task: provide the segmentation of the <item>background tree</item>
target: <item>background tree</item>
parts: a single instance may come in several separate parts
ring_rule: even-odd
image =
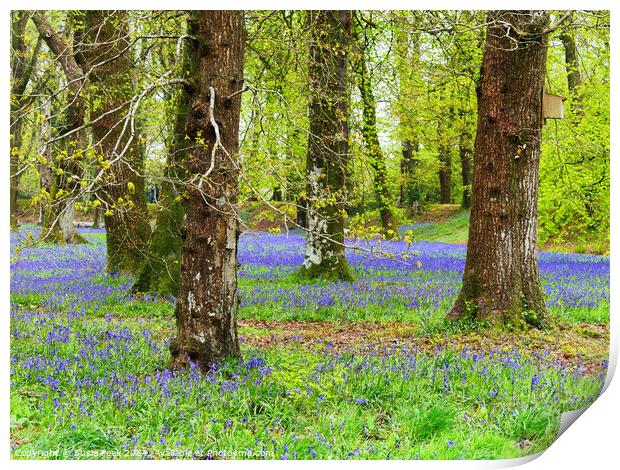
[[[359,14],[357,14],[361,23],[358,27],[357,35],[363,38],[358,40],[360,47],[359,56],[356,61],[358,87],[361,95],[362,107],[362,131],[366,152],[366,158],[374,173],[374,187],[378,203],[383,235],[390,239],[398,237],[398,222],[393,212],[392,207],[394,202],[388,183],[388,178],[386,164],[378,135],[376,114],[376,102],[373,91],[372,80],[369,71],[366,58],[367,50],[370,47],[368,37],[361,31],[371,25],[365,25]]]
[[[85,105],[82,90],[85,84],[84,74],[76,59],[75,53],[66,40],[54,31],[45,15],[40,12],[33,12],[32,19],[37,28],[39,33],[56,58],[64,73],[69,94],[65,109],[64,124],[61,128],[59,137],[64,147],[64,151],[49,162],[53,177],[49,193],[45,194],[50,202],[46,205],[41,236],[44,241],[75,243],[82,243],[86,240],[77,232],[73,222],[75,210],[75,199],[80,190],[80,184],[83,173],[84,146],[83,133],[83,128],[85,121]]]
[[[86,36],[89,48],[85,52],[86,67],[93,69],[90,76],[91,92],[98,98],[91,101],[91,114],[95,156],[105,173],[98,195],[103,202],[106,233],[107,255],[107,269],[112,272],[138,272],[146,252],[146,245],[151,233],[144,194],[144,169],[143,154],[140,150],[135,115],[129,109],[128,105],[135,93],[133,84],[134,80],[130,53],[128,20],[127,13],[122,11],[90,10],[86,13]]]
[[[402,147],[401,153],[399,191],[399,206],[411,208],[414,213],[418,212],[420,200],[420,192],[416,170],[419,165],[418,154],[420,150],[420,131],[416,122],[420,117],[420,98],[423,89],[421,63],[421,32],[415,29],[410,33],[406,16],[407,12],[400,12],[400,14],[395,14],[392,20],[396,29],[395,34],[394,60],[396,72],[397,89],[395,102],[393,107],[399,122],[398,130],[401,135]],[[413,24],[415,25],[418,19],[414,17]]]
[[[10,153],[10,223],[11,229],[17,229],[17,201],[20,172],[20,155],[22,151],[24,119],[28,112],[27,105],[32,101],[26,93],[27,88],[35,71],[37,61],[39,57],[42,41],[39,35],[35,45],[30,52],[30,58],[28,53],[30,48],[26,36],[26,30],[30,14],[24,11],[11,11],[11,89],[10,122],[11,148]]]
[[[583,116],[583,111],[580,86],[582,86],[582,82],[580,70],[579,58],[574,33],[570,27],[570,24],[566,24],[564,28],[560,31],[559,37],[564,47],[568,89],[571,96],[571,103],[574,108],[575,115],[579,116]]]
[[[545,85],[549,92],[565,96],[565,119],[549,121],[543,130],[542,153],[540,175],[540,232],[541,244],[566,244],[576,251],[583,252],[607,253],[609,245],[610,163],[609,130],[610,83],[607,71],[610,63],[608,34],[609,12],[591,12],[577,11],[551,36],[547,65],[547,76]],[[566,48],[567,34],[570,51],[573,39],[577,60],[573,63],[570,52],[567,65]],[[581,81],[581,85],[575,85],[577,75]]]
[[[312,40],[310,48],[309,87],[310,98],[308,151],[306,167],[308,182],[306,194],[308,229],[304,261],[300,272],[303,277],[348,280],[353,279],[345,257],[344,236],[344,208],[349,150],[348,104],[349,100],[347,54],[350,44],[352,11],[328,11],[309,12]]]
[[[439,201],[442,204],[448,204],[452,203],[452,198],[451,194],[452,188],[452,139],[450,127],[445,124],[454,120],[454,112],[452,108],[449,113],[438,116],[439,120],[437,124],[438,134],[437,138],[438,142],[437,146],[438,150],[439,168],[438,172],[439,186],[439,192],[440,196]]]
[[[461,207],[464,209],[470,208],[471,204],[471,190],[472,168],[472,163],[473,149],[471,143],[471,133],[469,131],[467,123],[463,123],[459,138],[459,154],[461,165],[462,189]],[[463,119],[467,119],[465,116]]]

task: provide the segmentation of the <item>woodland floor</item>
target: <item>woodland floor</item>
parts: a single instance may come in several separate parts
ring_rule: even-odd
[[[439,228],[423,231],[410,248],[400,241],[380,244],[395,259],[377,258],[354,250],[347,254],[357,281],[350,283],[297,283],[294,274],[302,259],[304,238],[294,234],[246,233],[240,238],[239,327],[243,361],[230,363],[202,378],[195,370],[173,375],[165,370],[169,344],[174,332],[174,306],[169,300],[127,294],[132,279],[105,275],[105,234],[102,230],[80,229],[91,243],[79,246],[28,245],[28,233],[38,231],[33,225],[11,235],[11,442],[13,458],[143,458],[434,459],[518,457],[541,451],[554,441],[561,412],[582,407],[596,400],[605,377],[609,344],[609,257],[545,252],[540,255],[540,272],[554,329],[524,333],[501,331],[478,325],[453,325],[444,318],[459,290],[466,246],[435,241]],[[434,225],[460,224],[458,214]],[[410,259],[398,259],[408,249]]]

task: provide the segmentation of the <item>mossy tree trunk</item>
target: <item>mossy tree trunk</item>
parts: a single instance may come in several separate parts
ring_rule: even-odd
[[[365,57],[365,51],[361,50],[358,68],[358,85],[362,99],[363,115],[362,132],[367,154],[367,159],[374,173],[374,186],[376,197],[378,202],[383,234],[387,239],[398,238],[398,224],[392,209],[392,197],[388,182],[387,170],[384,156],[381,147],[377,130],[376,113],[376,103]]]
[[[545,299],[539,276],[537,252],[538,232],[538,187],[542,118],[542,97],[546,64],[548,15],[542,11],[513,12],[509,11],[493,11],[488,14],[489,25],[478,94],[478,118],[475,148],[472,209],[469,230],[469,238],[462,290],[448,318],[470,317],[518,327],[543,326],[546,318]]]
[[[184,213],[183,197],[185,176],[184,167],[188,142],[185,138],[185,131],[188,113],[189,90],[183,89],[177,96],[173,134],[167,157],[167,162],[161,187],[161,196],[158,202],[159,208],[156,225],[148,244],[147,255],[132,288],[132,292],[148,292],[163,295],[178,295],[181,270],[181,246],[182,228]],[[184,57],[183,75],[189,74],[190,69]]]
[[[195,363],[204,371],[227,358],[240,356],[236,317],[238,305],[237,286],[237,253],[239,225],[235,207],[238,194],[239,165],[238,154],[241,95],[237,93],[243,87],[244,16],[242,11],[192,11],[190,15],[189,32],[193,39],[189,41],[188,59],[196,81],[189,94],[189,105],[186,132],[191,144],[186,160],[186,173],[199,176],[187,185],[187,196],[182,234],[182,262],[180,286],[175,312],[176,320],[176,335],[170,347],[171,355],[170,367],[176,369]]]
[[[307,232],[304,261],[300,271],[300,277],[310,279],[351,280],[352,276],[345,257],[344,236],[344,219],[346,200],[346,180],[349,157],[348,94],[348,77],[347,54],[350,43],[352,14],[351,10],[343,11],[322,10],[309,12],[311,35],[309,78],[310,103],[309,108],[309,133],[306,172],[308,181],[306,190]]]
[[[103,202],[107,251],[107,272],[137,273],[144,260],[147,245],[151,232],[144,193],[143,154],[140,150],[138,131],[132,138],[130,127],[124,128],[123,122],[131,110],[120,106],[134,95],[131,58],[126,46],[129,37],[127,11],[89,10],[86,14],[86,35],[88,47],[83,56],[87,67],[97,64],[91,75],[90,81],[101,100],[101,106],[91,108],[93,143],[95,154],[106,171],[97,192]]]

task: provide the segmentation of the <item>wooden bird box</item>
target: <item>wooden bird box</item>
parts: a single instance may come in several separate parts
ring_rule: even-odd
[[[543,112],[543,119],[564,119],[564,102],[566,98],[562,96],[554,94],[548,93],[545,89],[543,92],[543,100],[542,104]]]

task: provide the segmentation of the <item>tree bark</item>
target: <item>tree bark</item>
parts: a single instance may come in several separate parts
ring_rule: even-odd
[[[362,50],[358,73],[359,77],[358,84],[362,100],[363,110],[363,125],[362,132],[367,152],[367,159],[374,173],[374,185],[376,197],[378,202],[383,234],[388,239],[398,238],[398,224],[392,210],[392,196],[388,184],[387,170],[378,135],[376,117],[376,102],[373,92],[372,85],[363,51]]]
[[[192,70],[191,76],[196,77],[196,83],[189,95],[189,109],[186,132],[193,147],[189,150],[185,169],[194,182],[188,185],[183,228],[181,281],[176,307],[176,336],[170,347],[171,354],[170,367],[176,369],[195,363],[204,371],[227,358],[240,356],[236,319],[238,305],[237,286],[237,252],[239,225],[235,207],[237,201],[239,169],[238,153],[241,94],[228,98],[243,87],[244,17],[242,11],[193,11],[189,22],[190,44],[188,54]]]
[[[539,276],[537,252],[538,232],[538,186],[542,117],[542,101],[548,38],[544,33],[550,19],[544,11],[515,12],[511,11],[493,11],[488,14],[489,23],[478,94],[478,117],[475,149],[472,208],[469,231],[469,240],[462,289],[449,318],[462,317],[476,318],[520,328],[544,326],[546,317],[545,299]]]
[[[107,251],[107,272],[137,273],[144,260],[147,243],[151,233],[146,202],[144,195],[143,155],[139,148],[139,138],[137,130],[132,140],[130,124],[125,128],[124,121],[130,111],[128,107],[111,112],[132,97],[134,92],[131,58],[127,46],[129,36],[127,13],[123,11],[89,10],[86,15],[86,35],[88,46],[84,53],[85,68],[94,67],[90,79],[91,84],[101,100],[101,105],[91,109],[93,147],[102,167],[107,168],[97,193],[103,201]],[[99,117],[109,112],[103,119]]]
[[[300,271],[300,277],[312,279],[320,278],[329,279],[351,280],[352,276],[345,257],[344,238],[344,219],[346,196],[346,177],[349,158],[348,95],[347,51],[350,41],[352,14],[351,10],[343,11],[322,10],[309,12],[312,36],[310,50],[309,83],[310,102],[309,109],[309,133],[306,171],[308,182],[306,191],[307,231],[304,261]]]

